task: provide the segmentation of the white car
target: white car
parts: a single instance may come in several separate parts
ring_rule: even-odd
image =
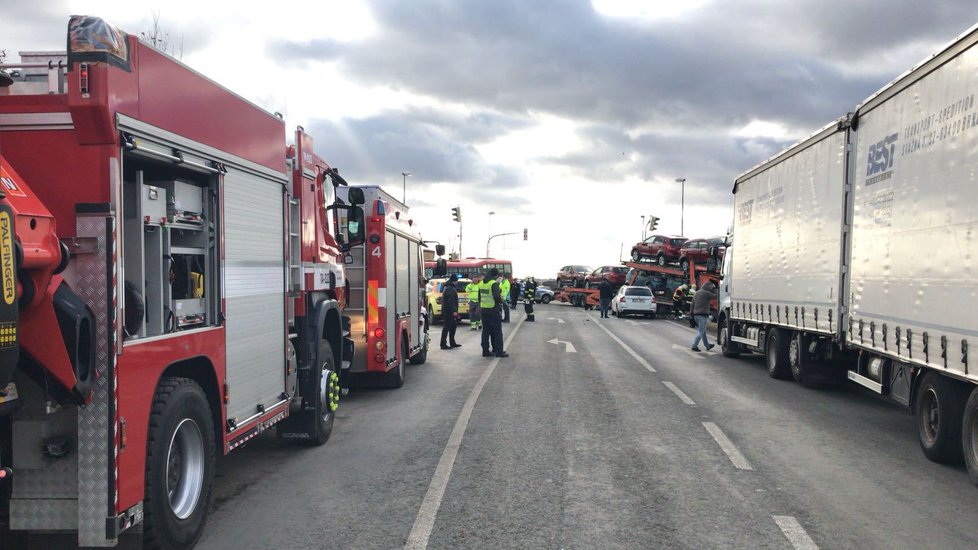
[[[651,290],[645,286],[622,286],[619,290],[616,296],[612,299],[611,306],[612,314],[617,315],[620,319],[630,314],[642,315],[648,318],[654,318],[657,310],[657,305]]]

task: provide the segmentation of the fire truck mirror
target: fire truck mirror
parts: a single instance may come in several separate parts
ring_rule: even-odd
[[[356,205],[350,208],[346,223],[347,235],[349,240],[347,246],[355,246],[362,243],[364,239],[364,210]]]
[[[353,187],[349,189],[348,193],[348,197],[350,204],[355,205],[361,205],[365,203],[365,200],[363,190],[358,188]]]
[[[446,253],[446,249],[445,245],[439,244],[438,243],[435,247],[435,251],[437,256],[442,256]]]

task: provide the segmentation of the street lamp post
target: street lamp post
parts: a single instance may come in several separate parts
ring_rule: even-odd
[[[641,215],[642,223],[642,239],[644,242],[644,240],[646,236],[645,215]]]
[[[402,202],[406,205],[406,178],[413,175],[411,172],[402,172]]]
[[[680,235],[683,236],[684,234],[684,190],[686,178],[678,178],[674,181],[681,183],[681,228]]]
[[[490,257],[490,243],[492,236],[491,227],[491,223],[492,217],[495,213],[493,210],[488,213],[488,232],[491,237],[487,240],[486,257]]]

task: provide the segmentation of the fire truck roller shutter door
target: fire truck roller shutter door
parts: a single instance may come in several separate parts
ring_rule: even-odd
[[[227,412],[228,418],[244,419],[254,415],[258,404],[269,406],[277,402],[284,389],[284,371],[285,349],[283,334],[285,323],[284,298],[285,288],[283,199],[285,176],[278,180],[229,167],[224,177],[225,276],[227,360],[227,379],[231,389]]]

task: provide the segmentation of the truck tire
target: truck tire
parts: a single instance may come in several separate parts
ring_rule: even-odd
[[[933,372],[929,372],[924,375],[916,394],[914,412],[921,449],[926,457],[933,462],[948,464],[960,463],[962,459],[962,422],[964,410],[964,394],[960,385],[955,381]]]
[[[401,388],[405,381],[406,369],[408,361],[407,356],[408,352],[406,342],[406,335],[402,339],[402,344],[397,366],[386,374],[386,381],[389,387],[393,389]]]
[[[340,394],[339,377],[330,343],[324,339],[320,339],[316,363],[319,367],[312,372],[316,390],[310,397],[312,407],[308,409],[304,406],[303,415],[308,415],[304,422],[310,437],[306,441],[313,446],[321,446],[327,442],[331,434],[335,419],[335,412],[338,407]]]
[[[212,415],[204,392],[195,381],[185,378],[163,377],[158,385],[152,403],[147,442],[144,513],[144,544],[146,548],[166,549],[187,548],[193,546],[200,536],[207,517],[214,477],[215,461],[215,434]]]
[[[791,376],[788,358],[788,337],[784,330],[774,328],[769,330],[767,338],[767,343],[765,351],[766,363],[769,376],[773,378],[784,380]]]
[[[740,356],[740,349],[739,344],[735,343],[730,340],[730,332],[727,318],[724,317],[719,320],[716,340],[720,345],[722,356],[730,358],[736,358]]]
[[[964,460],[968,471],[970,480],[974,485],[978,485],[978,387],[971,392],[971,394],[966,403],[963,417],[962,434],[962,447]]]
[[[805,384],[808,377],[810,366],[805,362],[803,345],[804,345],[803,337],[800,333],[796,333],[789,341],[788,360],[792,377],[796,382]]]
[[[424,343],[423,347],[420,351],[410,358],[410,363],[413,365],[420,365],[425,363],[426,361],[429,345],[429,339],[427,334],[423,334],[422,337],[424,339]]]

